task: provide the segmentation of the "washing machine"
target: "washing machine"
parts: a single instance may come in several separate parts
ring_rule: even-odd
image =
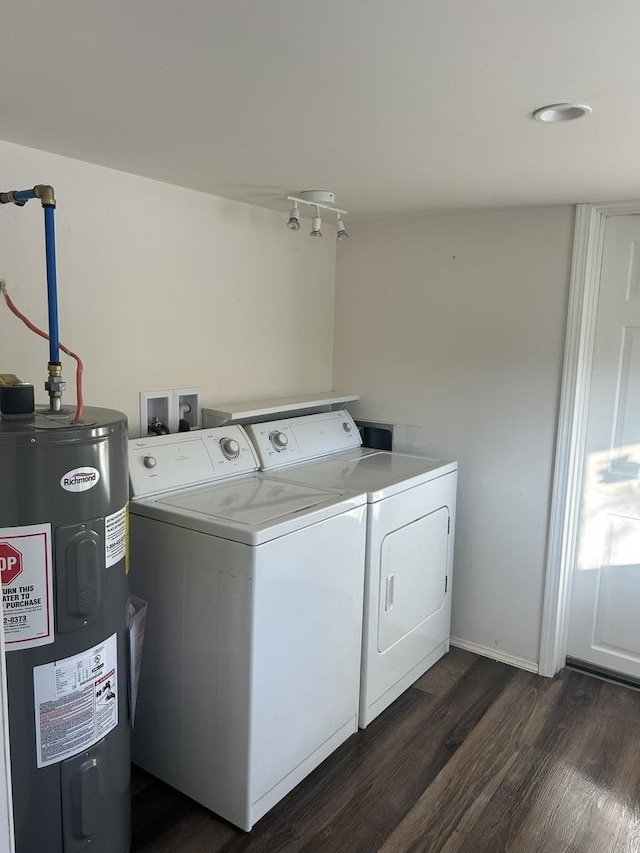
[[[343,410],[248,425],[246,429],[259,457],[262,470],[281,480],[321,488],[333,488],[367,495],[367,535],[362,660],[359,712],[359,728],[364,728],[448,651],[450,638],[451,591],[457,476],[457,462],[362,448],[360,434],[349,413]]]
[[[130,440],[130,494],[131,590],[149,603],[132,745],[133,762],[246,831],[357,729],[364,576],[366,497],[292,482],[257,473],[258,461],[242,426],[229,427]]]

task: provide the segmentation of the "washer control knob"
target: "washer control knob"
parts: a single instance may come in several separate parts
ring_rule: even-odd
[[[352,430],[352,425],[348,422],[343,422],[342,427],[343,425],[343,428],[346,433],[350,433]]]
[[[220,440],[220,447],[223,454],[228,460],[237,459],[240,454],[240,445],[235,439],[226,437]]]
[[[144,466],[148,469],[152,469],[156,466],[157,462],[156,458],[152,456],[145,456],[143,459]]]
[[[276,430],[271,433],[269,437],[273,446],[277,451],[281,451],[286,448],[288,442],[288,438],[286,434],[280,431]]]

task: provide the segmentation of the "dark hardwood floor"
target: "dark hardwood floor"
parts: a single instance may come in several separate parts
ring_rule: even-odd
[[[640,692],[565,669],[551,681],[455,648],[365,730],[353,736],[256,825],[250,834],[244,833],[138,769],[133,774],[133,853],[364,853],[640,853]]]

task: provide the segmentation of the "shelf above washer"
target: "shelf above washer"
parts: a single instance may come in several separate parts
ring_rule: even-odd
[[[326,410],[342,404],[359,400],[359,395],[342,394],[335,391],[328,391],[312,394],[219,404],[214,407],[202,408],[202,419],[203,427],[210,427],[219,426],[229,423],[248,423],[271,419],[277,417],[316,410]]]

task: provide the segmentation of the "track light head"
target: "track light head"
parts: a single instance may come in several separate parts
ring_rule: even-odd
[[[321,223],[320,210],[316,207],[315,215],[312,221],[312,229],[310,232],[310,236],[315,237],[322,237],[321,228]]]
[[[339,213],[336,223],[337,235],[336,234],[337,240],[344,240],[349,239],[349,235],[346,230],[343,222],[341,218]]]
[[[293,207],[290,212],[289,217],[287,224],[288,229],[292,231],[298,231],[300,228],[299,213],[296,202]]]

